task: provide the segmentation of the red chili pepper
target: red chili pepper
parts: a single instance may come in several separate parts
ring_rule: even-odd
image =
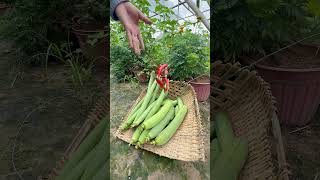
[[[161,64],[157,71],[157,76],[160,77],[162,75],[167,75],[168,73],[167,69],[168,65],[169,64],[163,64],[162,66]],[[165,74],[161,74],[163,73],[164,70],[165,72]]]
[[[169,79],[168,78],[164,78],[163,81],[166,85],[165,90],[165,92],[168,91],[169,87]]]
[[[156,80],[158,84],[159,84],[162,89],[165,89],[165,92],[168,91],[169,87],[169,79],[167,78],[168,70],[167,71],[168,64],[163,64],[162,66],[161,64],[157,71],[157,75]]]
[[[160,79],[156,79],[157,83],[159,84],[162,89],[164,85],[163,83]]]

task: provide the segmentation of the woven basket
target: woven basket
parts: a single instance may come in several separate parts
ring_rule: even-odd
[[[171,159],[175,159],[185,161],[204,161],[205,157],[204,148],[204,133],[199,112],[198,104],[196,99],[196,95],[191,85],[184,82],[174,81],[170,83],[170,88],[168,97],[171,99],[176,98],[178,95],[182,99],[184,103],[188,108],[188,112],[183,122],[175,134],[168,143],[162,146],[158,146],[147,144],[142,145],[141,148],[152,152],[161,156],[164,156]],[[129,143],[132,137],[133,132],[132,128],[122,133],[119,130],[115,132],[115,136],[124,141]],[[143,98],[146,93],[145,89],[140,95],[132,107],[133,107]],[[123,119],[127,120],[127,116]]]
[[[246,138],[249,143],[249,155],[245,165],[239,177],[239,180],[264,179],[288,179],[288,174],[280,127],[276,112],[275,99],[272,95],[268,84],[254,72],[246,70],[240,70],[240,64],[223,64],[220,62],[216,62],[212,64],[211,89],[211,111],[215,112],[220,111],[228,111],[232,118],[231,122],[236,136],[241,136]]]
[[[68,147],[60,161],[58,162],[56,166],[49,174],[50,175],[40,176],[39,175],[38,180],[53,180],[58,176],[59,172],[63,167],[64,164],[71,154],[78,148],[81,143],[89,133],[102,119],[103,118],[109,114],[109,99],[106,97],[102,97],[97,103],[95,107],[89,114],[88,118],[80,129],[75,137],[71,143]]]

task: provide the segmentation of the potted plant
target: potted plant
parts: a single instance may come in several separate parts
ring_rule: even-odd
[[[214,34],[219,34],[219,36],[213,36],[213,45],[211,48],[214,60],[235,61],[240,59],[243,64],[248,65],[266,55],[285,47],[291,43],[305,38],[313,34],[319,33],[319,23],[309,21],[316,19],[309,10],[310,8],[319,12],[318,3],[309,0],[307,1],[293,1],[289,3],[282,1],[272,1],[272,3],[265,1],[247,1],[244,3],[241,1],[235,1],[229,4],[225,1],[213,4],[213,23]],[[319,104],[319,67],[315,66],[311,66],[310,57],[316,57],[317,48],[300,44],[294,47],[287,49],[268,58],[255,66],[259,75],[269,83],[273,94],[276,98],[279,112],[279,119],[281,123],[289,125],[296,125],[301,126],[309,122],[315,111],[315,107]],[[314,29],[315,33],[307,34],[304,32]]]
[[[193,86],[195,91],[197,95],[198,101],[206,101],[210,94],[209,63],[209,47],[208,40],[199,34],[195,34],[190,32],[183,32],[183,33],[175,35],[171,41],[175,43],[169,43],[171,57],[169,59],[169,75],[172,80],[179,80],[188,81]]]
[[[137,80],[141,83],[145,83],[148,82],[148,74],[143,70],[136,70],[138,71],[134,71],[135,76]]]
[[[76,16],[73,17],[72,22],[72,31],[76,36],[78,40],[79,45],[86,58],[90,59],[94,59],[105,64],[105,66],[108,60],[109,54],[108,41],[109,43],[108,26],[106,20],[109,13],[105,11],[108,7],[108,1],[104,0],[95,0],[93,1],[85,1],[77,6],[78,11]]]
[[[1,15],[5,14],[9,6],[5,3],[1,3],[0,1],[0,15]]]
[[[0,15],[4,15],[5,14],[11,9],[12,9],[13,3],[14,5],[15,0],[10,0],[12,1],[8,0],[2,0],[4,1],[0,2]]]
[[[298,44],[267,58],[262,62],[255,65],[258,72],[265,80],[271,84],[271,89],[273,94],[276,98],[279,112],[279,118],[282,124],[302,126],[310,122],[317,109],[320,104],[320,62],[319,45],[311,44]],[[244,64],[249,64],[262,57],[262,55],[248,55],[245,57],[241,58]]]

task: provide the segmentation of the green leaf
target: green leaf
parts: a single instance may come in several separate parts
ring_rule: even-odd
[[[318,0],[309,0],[308,2],[308,6],[309,10],[315,15],[318,16],[320,16],[320,1]]]

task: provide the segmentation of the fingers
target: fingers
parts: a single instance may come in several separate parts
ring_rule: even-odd
[[[151,25],[152,23],[152,21],[140,11],[139,12],[139,18],[147,24]]]
[[[144,48],[144,43],[141,35],[140,32],[136,33],[131,32],[131,31],[128,30],[126,31],[127,35],[130,48],[134,50],[135,54],[139,55],[141,54],[141,50],[144,50],[145,46]]]
[[[133,38],[131,32],[127,30],[126,32],[127,34],[129,45],[131,49],[132,47],[132,50],[134,46],[133,45]]]
[[[140,55],[141,51],[140,46],[140,42],[138,38],[138,35],[133,35],[133,45],[134,47],[133,48],[136,54],[139,55]]]
[[[145,48],[144,44],[143,39],[140,33],[139,32],[138,37],[140,44],[141,50],[144,50]]]

